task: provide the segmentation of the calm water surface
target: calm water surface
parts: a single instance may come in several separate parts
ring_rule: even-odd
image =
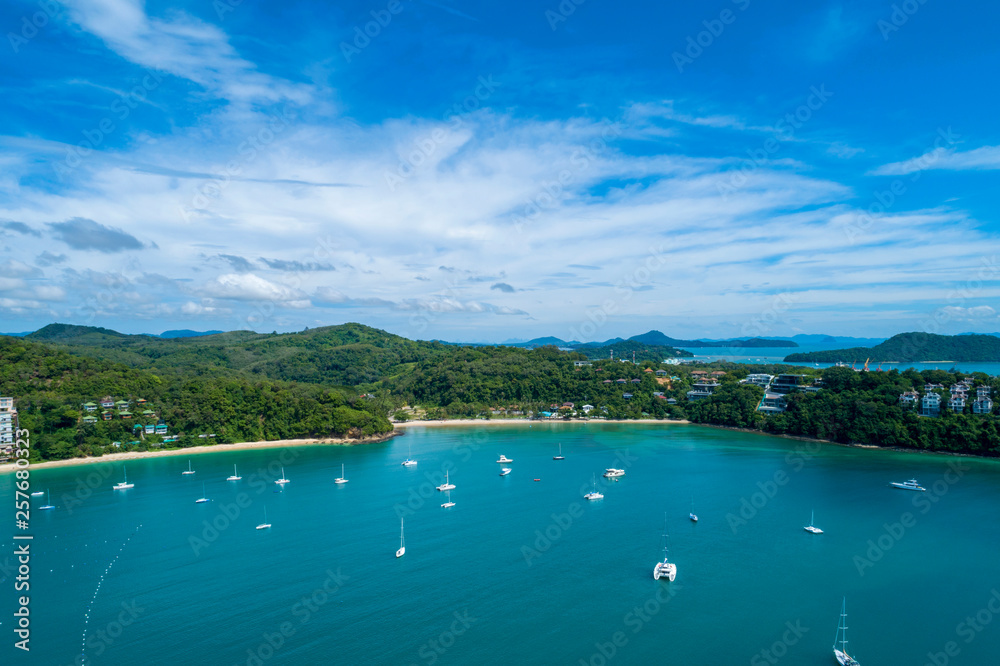
[[[1000,465],[987,461],[844,448],[683,425],[539,424],[504,427],[412,428],[406,436],[378,445],[201,453],[191,457],[196,474],[182,477],[186,456],[129,462],[130,491],[111,491],[123,474],[120,463],[37,470],[33,488],[50,488],[54,512],[32,511],[32,652],[15,663],[80,664],[81,649],[92,664],[249,664],[384,663],[388,664],[625,663],[727,664],[768,663],[764,649],[788,664],[830,664],[842,596],[847,596],[850,646],[863,664],[923,664],[954,641],[952,664],[995,664],[1000,653],[1000,621],[988,607],[993,594],[1000,598]],[[4,569],[0,602],[3,663],[13,663],[14,571]],[[662,553],[665,512],[676,582],[654,582],[651,571]],[[0,495],[13,523],[12,475],[0,477]],[[924,494],[893,489],[887,483],[914,477],[929,490]],[[443,510],[444,494],[435,490],[448,468],[455,507]],[[582,499],[595,474],[606,499],[590,503]],[[603,484],[600,473],[609,466],[628,470],[621,482]],[[405,518],[406,555],[396,560],[401,516]],[[499,477],[499,454],[513,458],[511,475]],[[824,535],[803,532],[812,511]],[[13,561],[9,536],[0,552],[0,563]],[[282,463],[290,484],[274,493]],[[410,446],[418,467],[401,467]],[[244,480],[226,482],[235,462]],[[335,486],[343,462],[349,483]],[[210,502],[196,505],[204,483]],[[257,531],[266,511],[271,530]],[[552,461],[560,442],[566,461]],[[701,521],[687,520],[692,505]]]

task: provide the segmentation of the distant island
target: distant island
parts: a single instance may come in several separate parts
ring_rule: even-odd
[[[790,354],[783,359],[787,362],[802,363],[863,363],[906,362],[936,361],[941,362],[1000,362],[1000,337],[974,334],[951,336],[914,332],[909,332],[896,335],[874,347],[856,347],[843,349]]]
[[[773,347],[796,348],[800,345],[793,340],[760,338],[708,340],[699,339],[695,340],[676,339],[668,336],[659,331],[651,331],[624,339],[618,337],[599,342],[566,341],[552,336],[537,338],[523,342],[510,342],[505,345],[526,348],[535,348],[543,346],[555,346],[562,349],[584,351],[594,348],[609,348],[616,344],[632,342],[647,346],[670,348],[682,347],[695,348],[769,348]]]

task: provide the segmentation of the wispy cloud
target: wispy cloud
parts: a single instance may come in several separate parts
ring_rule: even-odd
[[[986,146],[968,151],[957,151],[953,149],[937,148],[922,155],[908,160],[883,165],[872,171],[872,175],[907,175],[915,172],[932,169],[941,170],[993,170],[1000,169],[1000,146]]]

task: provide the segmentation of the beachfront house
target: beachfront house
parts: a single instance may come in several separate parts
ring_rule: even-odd
[[[586,414],[587,414],[592,410],[594,409],[594,406],[590,404],[584,404],[581,409]]]

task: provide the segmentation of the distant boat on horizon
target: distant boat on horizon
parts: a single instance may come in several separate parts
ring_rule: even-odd
[[[242,477],[237,474],[237,467],[234,463],[234,473],[225,480],[230,481],[236,481],[241,480]]]
[[[123,465],[123,470],[124,480],[114,486],[114,490],[123,490],[133,488],[135,484],[128,483],[127,478],[127,471]]]
[[[189,459],[189,466],[188,470],[183,471],[181,475],[191,475],[195,474],[195,472],[191,467],[191,462]]]

